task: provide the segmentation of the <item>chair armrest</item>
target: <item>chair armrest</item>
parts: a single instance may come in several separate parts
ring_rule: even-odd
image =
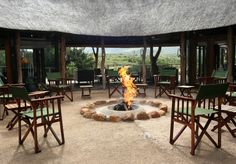
[[[62,99],[65,97],[63,95],[59,95],[57,96],[45,97],[43,98],[31,99],[31,102],[36,102],[45,101],[58,99]]]
[[[174,98],[188,101],[195,101],[195,99],[190,97],[181,96],[173,94],[169,94],[170,97],[176,99]]]
[[[214,79],[215,78],[208,76],[204,76],[206,77],[199,77],[198,79],[199,83],[206,84],[212,83]]]

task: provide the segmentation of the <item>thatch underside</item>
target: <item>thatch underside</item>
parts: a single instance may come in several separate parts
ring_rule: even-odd
[[[111,0],[16,0],[12,1],[0,0],[0,27],[11,29],[31,30],[44,31],[56,31],[76,34],[106,36],[141,36],[161,34],[184,31],[188,31],[213,28],[221,27],[236,24],[236,5],[235,0],[200,0],[196,1],[192,0]]]

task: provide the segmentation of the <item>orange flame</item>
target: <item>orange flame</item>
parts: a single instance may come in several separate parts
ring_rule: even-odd
[[[134,83],[133,82],[133,78],[129,77],[131,76],[127,74],[127,69],[124,67],[123,67],[119,69],[119,75],[122,79],[122,84],[125,89],[124,94],[124,100],[125,102],[128,106],[129,109],[133,101],[133,99],[137,94],[137,89]]]

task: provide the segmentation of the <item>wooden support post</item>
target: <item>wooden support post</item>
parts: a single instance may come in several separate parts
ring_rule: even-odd
[[[147,46],[146,42],[146,38],[144,38],[144,47],[143,52],[141,52],[142,57],[141,55],[142,59],[142,79],[143,79],[142,83],[146,84],[146,64],[145,66],[146,52]]]
[[[193,85],[194,84],[196,83],[196,43],[194,39],[195,38],[191,38],[189,44],[189,60],[188,65],[189,69],[188,74],[189,79],[189,83]]]
[[[96,47],[96,53],[94,47],[92,47],[93,52],[95,59],[95,68],[98,68],[98,59],[99,47]]]
[[[228,27],[227,39],[228,43],[228,52],[227,65],[228,73],[228,77],[227,81],[229,82],[233,82],[233,66],[234,68],[233,63],[234,63],[233,61],[235,53],[235,38],[233,30],[234,29],[230,26],[231,27]]]
[[[20,32],[18,31],[16,32],[15,45],[15,50],[17,62],[17,72],[18,78],[17,82],[20,83],[22,83],[23,82],[22,73],[21,57],[20,50]]]
[[[181,77],[181,84],[185,84],[186,82],[186,48],[185,37],[185,33],[183,32],[181,33],[180,34],[180,61]]]
[[[215,60],[214,45],[213,39],[211,37],[209,40],[208,38],[207,45],[207,54],[205,55],[207,55],[206,59],[207,57],[206,64],[206,72],[207,76],[211,76],[212,73],[215,68],[215,62],[216,64]]]
[[[54,50],[55,48],[54,61],[54,66],[53,64],[54,69],[50,71],[54,72],[54,71],[58,72],[59,71],[60,59],[59,55],[60,51],[60,47],[59,49],[60,45],[60,39],[58,35],[56,38],[56,42],[55,46]]]
[[[6,59],[5,57],[6,61],[6,74],[8,82],[9,83],[13,83],[13,75],[12,77],[13,73],[12,71],[11,56],[11,49],[10,40],[10,36],[8,33],[7,35],[4,42],[5,49],[5,53]]]
[[[60,41],[60,68],[61,76],[64,80],[63,79],[63,83],[65,83],[66,73],[66,69],[65,60],[66,52],[65,39],[64,34],[61,34]]]
[[[101,68],[102,79],[103,89],[107,88],[106,87],[106,82],[105,67],[105,60],[106,54],[104,45],[104,41],[102,38],[102,53]]]

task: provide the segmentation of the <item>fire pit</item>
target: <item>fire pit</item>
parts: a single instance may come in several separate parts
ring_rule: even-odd
[[[99,121],[109,121],[113,122],[126,121],[143,120],[147,120],[151,118],[157,118],[161,116],[165,115],[168,109],[167,105],[163,104],[157,100],[153,101],[149,100],[135,100],[133,105],[132,106],[132,110],[114,110],[114,107],[122,101],[123,100],[119,100],[111,99],[113,100],[103,101],[95,101],[94,103],[88,104],[82,107],[80,111],[80,112],[85,118],[92,119]]]
[[[133,121],[136,119],[142,120],[146,120],[151,118],[155,118],[159,117],[167,112],[167,106],[157,101],[144,101],[146,100],[139,101],[135,101],[134,103],[134,97],[135,97],[137,93],[137,89],[134,83],[133,84],[133,79],[127,73],[126,74],[127,70],[124,66],[119,70],[119,74],[121,78],[123,90],[124,90],[123,98],[120,100],[98,101],[81,108],[81,112],[80,113],[86,118],[93,118],[94,120],[101,121],[108,121],[117,122],[122,120],[125,121]]]

